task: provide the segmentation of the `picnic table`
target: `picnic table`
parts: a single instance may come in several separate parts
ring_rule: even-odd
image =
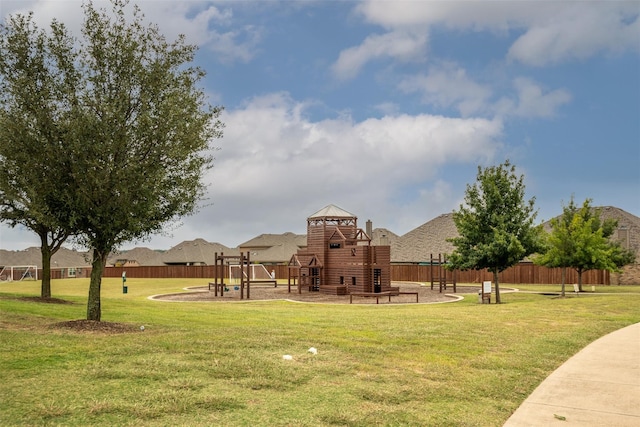
[[[407,291],[391,290],[393,291],[375,292],[352,292],[348,295],[350,295],[350,305],[353,301],[353,296],[360,297],[376,297],[376,304],[379,304],[379,298],[384,296],[388,296],[388,301],[391,302],[391,296],[408,295],[416,295],[416,303],[418,303],[419,296],[418,292],[412,291]]]

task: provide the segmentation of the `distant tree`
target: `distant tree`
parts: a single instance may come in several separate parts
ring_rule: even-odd
[[[74,84],[67,84],[63,102],[68,108],[68,119],[73,124],[60,140],[62,157],[59,161],[63,180],[72,191],[61,193],[59,203],[67,209],[78,242],[90,248],[93,256],[87,308],[87,320],[101,320],[101,281],[108,254],[124,242],[143,238],[162,229],[168,222],[194,212],[204,193],[203,174],[213,163],[209,142],[222,135],[223,124],[218,120],[221,108],[207,105],[203,91],[196,86],[205,74],[202,70],[191,65],[197,47],[185,44],[184,36],[169,44],[154,25],[144,25],[141,10],[134,5],[132,22],[128,22],[125,11],[128,0],[112,0],[112,12],[95,8],[91,2],[83,4],[85,17],[81,38],[58,54],[61,58],[46,58],[49,64],[64,64],[67,69],[50,68],[54,79],[69,75],[75,79]],[[67,31],[62,24],[58,24],[59,31],[68,39]]]
[[[456,248],[450,256],[447,268],[465,270],[474,269],[478,270],[487,269],[493,273],[496,295],[496,303],[501,303],[498,273],[518,263],[525,257],[538,251],[541,246],[541,226],[534,226],[534,221],[537,214],[534,210],[535,197],[525,202],[525,188],[522,176],[516,176],[515,167],[507,160],[504,164],[483,169],[478,166],[477,182],[473,185],[467,185],[465,196],[465,203],[461,205],[459,210],[452,213],[460,237],[449,239]]]
[[[32,15],[9,16],[6,24],[0,24],[0,220],[11,226],[23,225],[36,233],[40,237],[42,260],[42,275],[41,298],[51,298],[51,258],[72,233],[72,219],[69,209],[63,205],[70,189],[64,178],[63,161],[65,156],[63,142],[75,124],[69,116],[71,108],[67,98],[69,88],[74,82],[66,53],[71,47],[73,41],[66,37],[62,25],[53,21],[50,34],[38,30],[32,21]]]
[[[623,266],[633,263],[635,260],[635,253],[623,248],[619,242],[611,239],[618,226],[618,221],[612,218],[606,219],[602,219],[602,213],[601,209],[591,207],[592,199],[586,199],[582,207],[579,212],[582,217],[584,222],[591,224],[591,231],[592,235],[591,239],[583,239],[586,243],[591,243],[592,247],[578,248],[576,263],[572,267],[578,272],[578,279],[579,291],[583,292],[582,283],[582,273],[594,269],[611,271],[612,272],[619,272]],[[602,230],[602,239],[599,238],[599,230]]]
[[[601,220],[601,211],[592,207],[590,199],[586,199],[581,207],[576,206],[572,197],[568,205],[563,207],[562,215],[551,220],[551,231],[547,238],[547,248],[545,252],[534,258],[534,262],[540,265],[563,268],[562,283],[562,295],[565,295],[565,286],[566,268],[573,268],[577,271],[579,289],[582,293],[582,274],[586,271],[594,269],[613,271],[619,271],[620,267],[633,262],[636,254],[621,247],[619,243],[610,239],[617,227],[617,220],[611,219]]]
[[[563,214],[559,217],[553,218],[550,222],[552,230],[549,234],[545,234],[545,248],[541,251],[542,253],[533,258],[534,263],[540,265],[552,268],[561,268],[562,274],[561,294],[565,297],[566,272],[567,268],[572,266],[574,256],[576,249],[576,236],[581,235],[590,234],[591,224],[585,223],[577,213],[577,208],[572,197],[569,205],[563,207]],[[585,233],[585,227],[589,227],[589,232]]]

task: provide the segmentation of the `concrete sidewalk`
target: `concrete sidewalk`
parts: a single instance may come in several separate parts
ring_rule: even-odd
[[[640,322],[609,334],[588,345],[562,365],[541,383],[505,423],[503,427],[540,426],[604,426],[608,427],[621,426],[640,427]]]

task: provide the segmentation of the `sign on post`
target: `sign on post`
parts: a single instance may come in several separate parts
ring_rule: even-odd
[[[486,303],[484,302],[490,303],[491,299],[492,286],[492,282],[490,281],[483,281],[482,290],[482,303]]]

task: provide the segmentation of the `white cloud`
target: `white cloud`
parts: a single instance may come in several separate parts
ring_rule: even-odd
[[[547,118],[556,115],[558,108],[570,102],[572,98],[570,93],[563,89],[558,89],[551,91],[546,91],[538,84],[532,80],[524,77],[520,77],[513,80],[513,85],[517,95],[516,100],[503,98],[495,104],[495,109],[496,113],[501,116],[516,116],[532,118]]]
[[[221,143],[222,151],[218,157],[224,159],[214,170],[230,179],[228,192],[249,191],[258,175],[262,184],[283,185],[292,173],[314,176],[322,176],[325,183],[338,182],[357,187],[371,182],[379,188],[407,184],[413,181],[428,178],[430,171],[448,162],[475,162],[479,156],[493,152],[502,129],[500,122],[483,119],[461,119],[427,115],[411,116],[407,115],[389,116],[356,122],[347,117],[312,122],[304,116],[305,104],[295,102],[285,94],[273,94],[255,98],[242,109],[225,113],[223,120],[226,124],[225,135]],[[391,175],[399,179],[398,183],[390,184],[386,176]],[[297,181],[288,185],[303,187],[305,183]],[[382,175],[375,171],[386,171]]]
[[[513,79],[513,93],[508,93],[496,101],[492,87],[477,82],[469,76],[466,70],[452,63],[443,63],[429,68],[427,74],[417,75],[404,78],[398,85],[399,89],[406,93],[421,93],[423,102],[441,108],[456,108],[463,117],[478,116],[497,116],[503,118],[514,116],[533,118],[548,118],[556,115],[558,109],[572,100],[571,94],[566,89],[547,90],[529,78],[519,77]]]
[[[587,2],[518,1],[506,2],[489,1],[413,2],[391,2],[370,0],[357,5],[356,10],[367,21],[381,26],[392,31],[420,28],[425,32],[435,25],[457,30],[490,31],[505,34],[510,31],[523,32],[506,53],[508,58],[530,65],[539,66],[587,58],[600,52],[616,52],[628,50],[640,50],[638,35],[640,31],[640,11],[636,2],[630,1],[625,2],[613,1]]]
[[[573,3],[558,14],[531,23],[526,33],[519,38],[509,49],[508,57],[532,66],[541,66],[574,60],[582,60],[602,51],[617,52],[629,49],[640,51],[640,26],[639,9],[636,2],[635,8],[629,9],[629,4],[634,2],[623,3],[617,2]]]
[[[392,58],[403,62],[414,61],[419,61],[423,59],[426,51],[427,39],[426,33],[415,33],[400,31],[395,31],[384,34],[368,36],[360,45],[343,50],[332,67],[332,71],[337,78],[344,80],[355,77],[364,66],[370,61],[382,58]]]
[[[401,214],[403,207],[424,203],[424,194],[446,188],[446,183],[434,182],[439,170],[449,164],[478,164],[488,161],[500,147],[503,126],[500,121],[481,119],[462,119],[428,115],[396,115],[356,122],[348,116],[311,122],[305,115],[306,104],[293,101],[285,92],[251,99],[243,108],[225,112],[222,118],[226,125],[224,139],[215,143],[223,149],[216,155],[217,161],[208,178],[212,184],[209,196],[213,204],[193,219],[202,226],[192,225],[193,230],[207,230],[224,244],[225,236],[236,236],[225,241],[235,245],[260,233],[291,231],[305,233],[305,216],[330,203],[334,203],[395,232],[403,232],[424,222],[425,212],[407,217]],[[442,212],[451,210],[451,203],[442,198],[436,204],[432,199],[428,212]],[[416,186],[421,190],[407,190]]]
[[[385,102],[379,104],[375,106],[375,109],[380,112],[384,115],[392,116],[396,116],[400,114],[401,108],[400,110],[400,105],[390,102]]]
[[[408,27],[412,28],[428,26],[439,24],[450,28],[479,30],[484,29],[507,29],[515,23],[523,21],[533,12],[548,8],[549,4],[542,4],[533,11],[529,11],[526,2],[454,1],[410,1],[394,2],[371,0],[367,0],[358,5],[356,9],[368,22],[378,24],[386,28],[401,28]]]
[[[252,25],[235,25],[231,7],[219,7],[206,1],[190,1],[186,2],[139,0],[129,4],[126,10],[132,12],[133,4],[137,4],[145,16],[146,21],[158,25],[161,32],[169,41],[173,41],[181,34],[185,35],[187,43],[204,47],[215,53],[218,60],[225,62],[248,62],[253,58],[262,39],[262,29]],[[64,23],[76,37],[80,37],[84,15],[81,0],[39,0],[26,2],[12,1],[3,4],[2,15],[33,11],[36,24],[46,29],[54,18]],[[103,0],[93,0],[94,8],[111,11],[110,2]]]
[[[418,92],[422,94],[423,102],[445,108],[456,107],[464,118],[474,114],[483,113],[486,108],[486,104],[493,93],[489,87],[479,84],[469,77],[464,69],[451,63],[445,63],[438,66],[430,67],[427,74],[408,77],[402,80],[398,85],[399,89],[406,93]]]

